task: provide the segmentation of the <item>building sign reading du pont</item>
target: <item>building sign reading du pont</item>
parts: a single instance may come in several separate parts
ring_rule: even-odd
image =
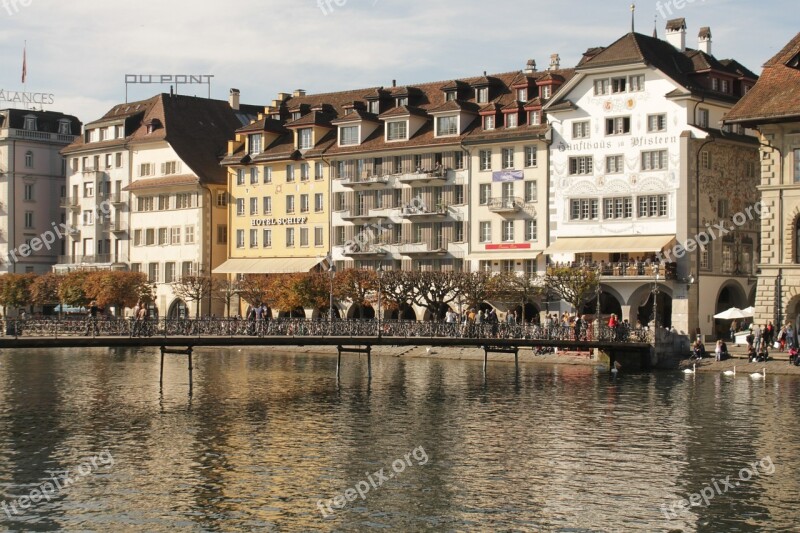
[[[253,226],[263,226],[286,225],[304,225],[307,221],[307,217],[286,217],[282,218],[274,218],[252,219],[250,224]]]

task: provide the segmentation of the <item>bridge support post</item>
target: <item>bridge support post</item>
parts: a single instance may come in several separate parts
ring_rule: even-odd
[[[371,381],[372,372],[371,374],[371,345],[367,344],[365,348],[357,347],[353,348],[340,345],[337,346],[338,355],[337,358],[337,364],[336,373],[338,378],[340,374],[341,360],[342,353],[356,353],[361,354],[363,353],[367,355],[368,371],[368,377]]]
[[[192,361],[193,348],[190,346],[185,349],[173,349],[162,346],[160,348],[161,355],[160,362],[160,386],[163,387],[164,359],[165,354],[187,355],[188,361],[189,385],[189,394],[192,395],[193,385],[193,359]]]
[[[515,366],[518,371],[518,356],[519,348],[516,346],[511,346],[506,348],[498,347],[494,347],[487,345],[483,345],[484,353],[484,359],[483,368],[484,372],[486,372],[488,361],[488,356],[489,352],[496,353],[506,353],[514,355]]]

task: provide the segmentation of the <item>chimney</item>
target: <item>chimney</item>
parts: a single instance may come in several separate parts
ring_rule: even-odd
[[[296,89],[293,93],[293,97],[297,98],[306,96],[306,91],[303,89]]]
[[[537,68],[536,65],[536,61],[533,59],[529,59],[524,70],[522,71],[526,74],[531,74],[535,73]]]
[[[230,107],[234,110],[239,110],[240,104],[240,91],[235,88],[231,88],[229,95],[229,103]]]
[[[277,98],[279,102],[283,102],[287,100],[287,99],[291,97],[291,94],[289,93],[280,92],[282,93],[278,93]]]
[[[711,38],[711,34],[710,27],[701,27],[699,32],[698,39],[698,50],[699,50],[709,55],[712,55]]]
[[[392,87],[396,87],[397,86],[397,82],[396,79],[393,79],[392,82]]]
[[[681,52],[686,51],[686,23],[685,18],[676,18],[668,21],[666,27],[666,41]]]
[[[556,70],[560,68],[560,57],[558,53],[550,55],[550,63],[549,70]]]

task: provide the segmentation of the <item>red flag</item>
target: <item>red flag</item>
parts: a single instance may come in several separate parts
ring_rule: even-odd
[[[24,84],[26,81],[27,72],[26,55],[26,45],[24,48],[23,54],[22,75],[22,83]]]

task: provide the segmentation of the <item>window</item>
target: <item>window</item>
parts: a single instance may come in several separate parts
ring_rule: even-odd
[[[314,197],[315,205],[315,212],[319,213],[324,211],[324,197],[323,193],[315,193]]]
[[[454,236],[453,238],[454,242],[464,242],[464,222],[454,222]]]
[[[258,246],[258,229],[250,229],[249,232],[249,237],[250,245],[249,243],[250,248],[257,248]]]
[[[726,218],[730,215],[729,202],[728,198],[719,198],[718,201],[718,213],[717,211],[718,216],[722,218]]]
[[[794,182],[799,184],[800,180],[800,149],[796,149],[793,151],[794,165]]]
[[[492,150],[479,150],[479,169],[482,171],[490,171],[492,167],[491,163],[492,155]]]
[[[178,165],[176,161],[172,161],[170,162],[166,162],[161,164],[161,171],[162,175],[167,175],[176,174],[178,170]]]
[[[633,75],[628,78],[629,84],[628,91],[632,92],[644,91],[644,75]]]
[[[525,167],[528,168],[537,167],[537,146],[525,146]]]
[[[258,213],[258,198],[256,197],[251,197],[249,200],[249,213],[252,217],[252,215],[257,215]]]
[[[701,151],[700,154],[700,163],[702,168],[705,169],[710,169],[711,167],[711,156],[709,152],[707,151]]]
[[[315,165],[315,170],[314,179],[317,180],[323,180],[324,178],[324,167],[322,163],[320,162],[316,162]]]
[[[262,245],[264,248],[268,248],[272,246],[272,230],[270,229],[263,229],[262,234]]]
[[[598,207],[598,199],[572,199],[570,202],[570,220],[596,220],[599,218]]]
[[[709,124],[709,109],[699,108],[698,111],[698,126],[703,128],[707,128]]]
[[[258,168],[254,167],[253,166],[250,170],[250,184],[253,185],[258,184],[259,182],[258,172]]]
[[[33,219],[34,213],[31,211],[26,211],[24,217],[25,228],[29,229],[34,227],[34,224]]]
[[[502,185],[502,197],[505,199],[510,199],[514,198],[514,182],[503,182]]]
[[[266,166],[268,167],[264,167],[264,174],[263,181],[265,184],[272,183],[272,167]]]
[[[24,129],[30,131],[37,131],[37,117],[33,114],[24,116]]]
[[[666,130],[666,114],[658,114],[654,115],[649,115],[647,119],[647,132],[660,132]]]
[[[729,91],[729,81],[724,79],[722,80],[721,81],[721,92],[726,93],[730,92]]]
[[[299,149],[303,150],[313,148],[312,133],[312,128],[303,128],[298,131],[299,145]]]
[[[606,157],[606,172],[609,174],[613,174],[620,173],[624,172],[624,164],[622,155],[614,155]]]
[[[612,118],[606,118],[606,135],[613,135],[626,134],[630,133],[630,117],[616,117]]]
[[[194,235],[195,237],[195,227],[193,226],[185,226],[185,238],[184,240],[185,244],[194,244],[195,240]]]
[[[115,156],[115,164],[116,168],[118,168],[122,167],[122,153],[116,153]]]
[[[605,95],[610,93],[610,83],[608,79],[599,79],[594,81],[594,95]]]
[[[244,216],[245,214],[245,199],[243,198],[237,198],[237,216]]]
[[[397,107],[406,106],[408,105],[408,98],[406,97],[400,97],[396,98],[396,105]]]
[[[159,263],[149,263],[148,268],[149,282],[154,283],[159,283]]]
[[[290,164],[286,166],[286,182],[294,182],[295,179],[294,174],[294,165]]]
[[[530,111],[529,116],[529,124],[534,126],[542,124],[541,123],[541,111],[537,110],[533,111]]]
[[[477,103],[488,103],[489,91],[488,87],[482,87],[476,89],[476,97]]]
[[[516,93],[517,97],[516,99],[520,102],[524,102],[527,101],[527,88],[519,88]]]
[[[149,176],[153,175],[154,171],[154,165],[150,163],[143,163],[139,165],[139,176],[142,177]]]
[[[710,251],[710,246],[700,247],[700,268],[704,270],[711,270]]]
[[[219,207],[226,207],[228,202],[228,193],[225,191],[217,191],[216,196],[216,206]]]
[[[194,193],[179,193],[175,195],[176,209],[183,209],[192,208],[194,205],[194,201],[195,197]]]
[[[380,114],[380,103],[378,100],[374,100],[369,102],[369,109],[370,113],[376,114]]]
[[[514,167],[514,148],[505,148],[502,150],[502,154],[503,168],[506,169],[510,169]]]
[[[168,195],[159,195],[158,198],[158,210],[162,211],[165,210],[169,210],[169,204],[170,196]]]
[[[83,197],[85,198],[89,198],[94,197],[94,183],[92,182],[85,182],[83,188]]]
[[[488,115],[484,117],[484,129],[487,130],[494,130],[496,126],[496,119],[495,115]]]
[[[314,247],[322,247],[324,244],[324,236],[322,227],[314,227]]]
[[[28,150],[25,154],[25,167],[28,168],[33,168],[33,152]]]
[[[453,190],[454,198],[454,205],[462,205],[465,203],[464,198],[465,198],[464,193],[464,185],[456,185]]]
[[[615,219],[625,219],[632,218],[633,213],[632,202],[632,198],[628,197],[620,197],[616,198],[608,198],[604,199],[604,219],[612,220]]]
[[[257,154],[261,153],[261,144],[262,138],[261,134],[253,134],[248,136],[249,138],[249,154]]]
[[[525,240],[529,242],[534,242],[538,240],[537,231],[537,221],[534,217],[534,219],[525,220]]]
[[[133,245],[136,246],[141,246],[142,244],[142,230],[140,229],[136,229],[135,231],[134,229],[133,240]]]
[[[131,272],[141,272],[141,263],[132,263],[131,266]]]
[[[515,234],[514,221],[512,220],[506,220],[508,221],[503,221],[502,226],[502,234],[504,242],[513,242],[515,237],[514,232]]]
[[[479,263],[479,271],[484,272],[492,272],[492,262],[489,260],[480,260]]]
[[[124,137],[124,126],[122,125],[117,125],[113,128],[115,129],[115,138],[119,139]]]
[[[624,77],[617,78],[611,78],[611,93],[622,93],[626,91],[626,83],[627,79]]]
[[[83,225],[88,226],[93,225],[94,221],[94,212],[91,210],[85,210],[87,211],[83,211],[83,217],[82,219]]]
[[[158,245],[165,245],[169,244],[168,229],[169,228],[158,228],[157,232],[158,242],[157,240]]]
[[[143,212],[146,211],[153,211],[154,207],[154,197],[150,196],[137,197],[137,211]]]
[[[226,245],[228,241],[228,225],[217,225],[217,244]]]
[[[71,135],[71,124],[69,119],[59,119],[58,124],[58,133],[61,135]]]
[[[237,169],[237,185],[244,185],[245,183],[245,169]]]
[[[442,117],[437,117],[436,121],[437,129],[437,136],[458,135],[458,116],[444,116]]]
[[[483,221],[485,222],[480,222],[479,227],[479,242],[486,243],[491,241],[491,221]]]
[[[745,171],[746,177],[750,178],[755,177],[756,170],[756,166],[755,162],[749,161],[751,162],[746,162],[746,167]]]
[[[293,228],[286,228],[286,246],[289,247],[294,247],[295,245],[295,229]]]
[[[589,129],[589,121],[581,121],[577,122],[572,122],[572,135],[573,139],[589,138],[590,134]]]
[[[32,184],[25,184],[24,187],[24,200],[29,201],[33,201],[34,197],[34,185]]]
[[[339,128],[340,135],[339,142],[340,146],[356,145],[359,144],[359,126],[343,126]]]
[[[537,202],[537,181],[524,181],[524,198],[525,202]]]
[[[295,199],[294,195],[288,195],[286,198],[286,214],[290,214],[294,213],[295,209]]]
[[[479,205],[488,205],[491,195],[491,184],[479,184]]]
[[[541,95],[543,99],[549,99],[552,95],[552,85],[543,85],[541,89]]]
[[[164,283],[171,283],[175,281],[176,269],[176,262],[166,262],[165,265],[165,270]]]
[[[658,151],[654,151],[642,152],[642,164],[641,171],[662,170],[667,168],[667,150],[660,150]]]
[[[642,196],[638,197],[638,206],[637,217],[642,218],[666,217],[668,214],[668,200],[667,195],[652,195],[648,196]]]
[[[303,213],[308,213],[309,211],[309,195],[307,194],[301,194],[300,197],[300,212]]]
[[[237,234],[236,244],[237,248],[244,248],[245,246],[245,234],[243,229],[237,229],[237,231],[236,236]]]
[[[374,192],[374,209],[382,209],[384,208],[384,204],[383,200],[384,196],[383,191],[378,190]]]
[[[181,227],[179,226],[170,228],[170,244],[175,245],[181,245]]]
[[[396,121],[387,123],[387,140],[390,141],[403,140],[407,140],[407,121]]]
[[[509,128],[514,128],[518,127],[519,115],[516,113],[510,113],[506,114],[506,127]]]
[[[578,157],[573,157],[569,158],[569,175],[588,175],[593,173],[593,156],[580,156]]]
[[[302,181],[306,181],[310,180],[310,165],[307,163],[301,163],[300,166],[300,180]]]
[[[149,228],[145,230],[145,245],[150,246],[155,245],[155,229],[151,228]]]
[[[302,227],[300,229],[300,246],[303,247],[308,247],[309,245],[309,233],[308,228]]]

